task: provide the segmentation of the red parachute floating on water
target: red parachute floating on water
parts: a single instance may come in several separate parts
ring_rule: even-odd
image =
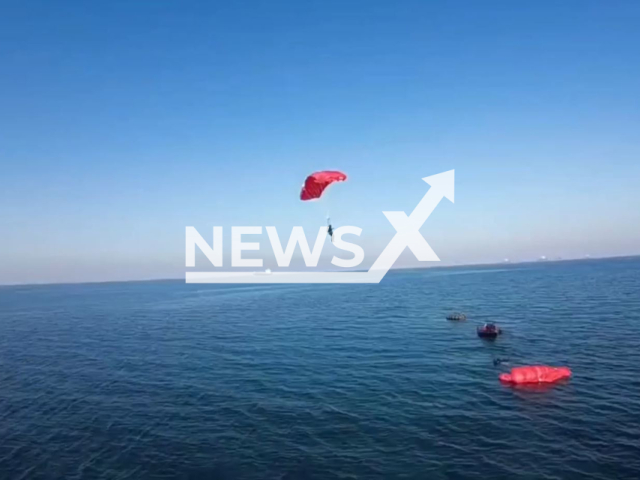
[[[512,369],[510,374],[504,373],[499,376],[501,382],[520,385],[521,384],[553,383],[564,379],[568,379],[572,374],[571,370],[566,367],[534,366],[525,366]]]
[[[307,177],[303,185],[300,195],[300,200],[305,201],[312,200],[320,198],[327,187],[333,183],[346,181],[347,177],[343,172],[337,171],[320,171],[312,174]]]

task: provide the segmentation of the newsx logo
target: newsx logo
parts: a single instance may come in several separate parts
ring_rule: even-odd
[[[397,232],[367,272],[328,271],[284,272],[185,272],[186,283],[379,283],[407,246],[420,262],[440,260],[421,234],[419,230],[444,197],[454,203],[454,169],[422,179],[431,186],[409,216],[403,211],[383,212]],[[320,227],[312,251],[301,226],[293,228],[285,250],[275,228],[269,225],[266,229],[278,267],[285,268],[290,265],[295,249],[299,245],[306,267],[317,267],[326,238],[328,227]],[[213,244],[209,245],[194,227],[186,227],[186,267],[195,267],[196,247],[200,249],[214,267],[223,267],[223,227],[213,227]],[[242,251],[260,251],[260,243],[243,241],[243,235],[253,235],[262,234],[262,226],[244,226],[231,228],[231,267],[236,268],[262,268],[263,260],[259,258],[242,258]],[[353,254],[352,258],[346,259],[334,256],[331,261],[333,265],[342,268],[356,268],[364,259],[364,251],[361,246],[344,240],[342,236],[348,234],[360,236],[362,229],[351,226],[343,226],[334,231],[334,247]]]
[[[289,267],[297,245],[299,245],[306,267],[317,267],[327,237],[328,227],[320,227],[312,251],[310,247],[303,229],[300,225],[293,228],[285,250],[284,250],[275,226],[267,226],[266,230],[278,266],[282,268]],[[213,230],[213,246],[210,246],[194,227],[186,227],[186,267],[195,267],[196,245],[215,267],[223,267],[223,227],[215,226]],[[243,242],[242,235],[261,235],[263,230],[261,226],[249,226],[239,227],[233,226],[231,230],[231,266],[235,268],[250,267],[259,268],[263,267],[263,258],[254,259],[242,258],[242,251],[260,251],[260,242]],[[350,226],[343,226],[334,230],[333,245],[337,248],[354,254],[351,259],[344,259],[334,256],[331,261],[334,266],[345,268],[354,268],[361,264],[364,259],[365,252],[361,246],[341,239],[344,234],[354,234],[358,236],[363,232],[361,228]]]

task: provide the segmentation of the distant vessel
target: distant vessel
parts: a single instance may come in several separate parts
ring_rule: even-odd
[[[479,337],[484,338],[495,338],[502,333],[501,329],[494,324],[488,323],[482,326],[477,328],[477,333]]]
[[[267,268],[264,272],[255,272],[254,275],[271,275],[272,273],[272,271],[271,270]]]

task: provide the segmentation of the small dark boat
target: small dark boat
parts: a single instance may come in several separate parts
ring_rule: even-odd
[[[482,338],[495,338],[502,333],[501,329],[494,324],[486,324],[481,327],[478,327],[477,332],[478,336]]]
[[[452,313],[446,316],[447,321],[448,320],[453,321],[465,321],[467,318],[465,314],[463,313]]]

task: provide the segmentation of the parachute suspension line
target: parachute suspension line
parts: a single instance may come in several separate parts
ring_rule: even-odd
[[[331,210],[331,206],[330,197],[331,197],[330,192],[326,192],[322,197],[318,199],[318,205],[321,213],[320,214],[324,213],[328,226],[330,223]]]
[[[331,198],[331,192],[327,192],[320,200],[324,205],[323,204],[325,211],[326,209],[326,214],[327,224],[330,224]]]

